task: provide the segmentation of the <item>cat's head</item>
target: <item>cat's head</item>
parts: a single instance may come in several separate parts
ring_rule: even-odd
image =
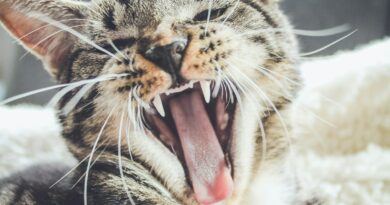
[[[294,68],[297,52],[294,38],[286,21],[275,0],[145,0],[141,1],[127,0],[97,0],[90,2],[63,0],[0,0],[0,20],[10,32],[27,48],[43,60],[48,71],[61,83],[82,82],[71,85],[77,90],[68,94],[59,107],[65,111],[65,134],[90,146],[94,144],[100,129],[104,125],[100,141],[108,142],[112,147],[116,147],[118,134],[123,134],[122,147],[126,150],[128,142],[133,153],[149,167],[174,198],[184,202],[195,200],[203,204],[210,204],[221,200],[238,199],[246,189],[258,168],[260,160],[271,161],[283,153],[287,144],[285,138],[275,131],[266,132],[263,128],[271,125],[261,122],[271,112],[289,102],[296,88],[293,82],[297,76]],[[271,155],[264,157],[268,144]]]

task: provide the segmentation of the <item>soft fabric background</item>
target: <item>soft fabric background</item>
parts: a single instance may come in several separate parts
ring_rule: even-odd
[[[384,39],[353,51],[342,52],[335,55],[306,61],[301,67],[305,86],[293,107],[292,114],[293,128],[292,137],[294,144],[294,159],[292,163],[297,170],[303,185],[302,198],[306,198],[310,195],[320,195],[331,205],[390,205],[390,39]],[[53,161],[59,161],[70,164],[76,163],[66,149],[59,135],[61,129],[54,116],[54,110],[33,106],[18,106],[16,107],[0,107],[0,176],[5,176],[12,172],[26,167],[32,164]]]
[[[350,52],[342,52],[332,56],[305,62],[301,68],[306,85],[294,106],[292,117],[294,131],[293,135],[296,149],[296,159],[295,164],[307,189],[303,194],[310,194],[314,190],[327,199],[330,205],[383,205],[390,204],[390,37]]]

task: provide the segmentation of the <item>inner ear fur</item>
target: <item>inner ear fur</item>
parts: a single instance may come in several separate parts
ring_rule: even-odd
[[[61,0],[0,0],[0,22],[12,36],[16,38],[25,48],[34,54],[44,62],[46,68],[51,75],[59,78],[60,73],[69,67],[68,63],[71,53],[74,48],[76,38],[69,33],[39,18],[38,16],[43,16],[52,20],[57,21],[75,30],[79,30],[85,22],[85,15],[83,15],[84,8],[86,8],[86,3],[75,3],[75,1]]]

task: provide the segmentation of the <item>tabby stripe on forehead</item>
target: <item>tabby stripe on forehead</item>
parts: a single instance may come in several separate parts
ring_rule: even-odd
[[[131,2],[128,2],[131,0],[117,0],[120,4],[125,5],[129,5],[127,4]]]
[[[105,14],[105,15],[102,20],[104,23],[106,28],[110,30],[116,30],[117,28],[117,26],[115,22],[114,8],[112,7],[110,7],[108,11]]]
[[[276,28],[278,27],[277,23],[273,20],[269,14],[257,3],[252,1],[253,0],[242,0],[242,2],[250,6],[256,10],[264,16],[265,20],[271,27]]]

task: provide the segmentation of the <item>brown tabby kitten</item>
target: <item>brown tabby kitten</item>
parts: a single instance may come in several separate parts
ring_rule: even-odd
[[[0,19],[5,28],[27,48],[44,62],[47,69],[64,87],[51,102],[58,102],[59,117],[63,126],[63,135],[71,152],[80,162],[79,166],[53,187],[48,187],[65,174],[65,168],[42,165],[3,180],[0,187],[0,204],[241,204],[295,204],[295,188],[292,171],[288,168],[289,138],[286,111],[297,90],[298,75],[296,70],[297,46],[289,24],[279,8],[276,0],[96,0],[89,2],[66,0],[0,0]]]

